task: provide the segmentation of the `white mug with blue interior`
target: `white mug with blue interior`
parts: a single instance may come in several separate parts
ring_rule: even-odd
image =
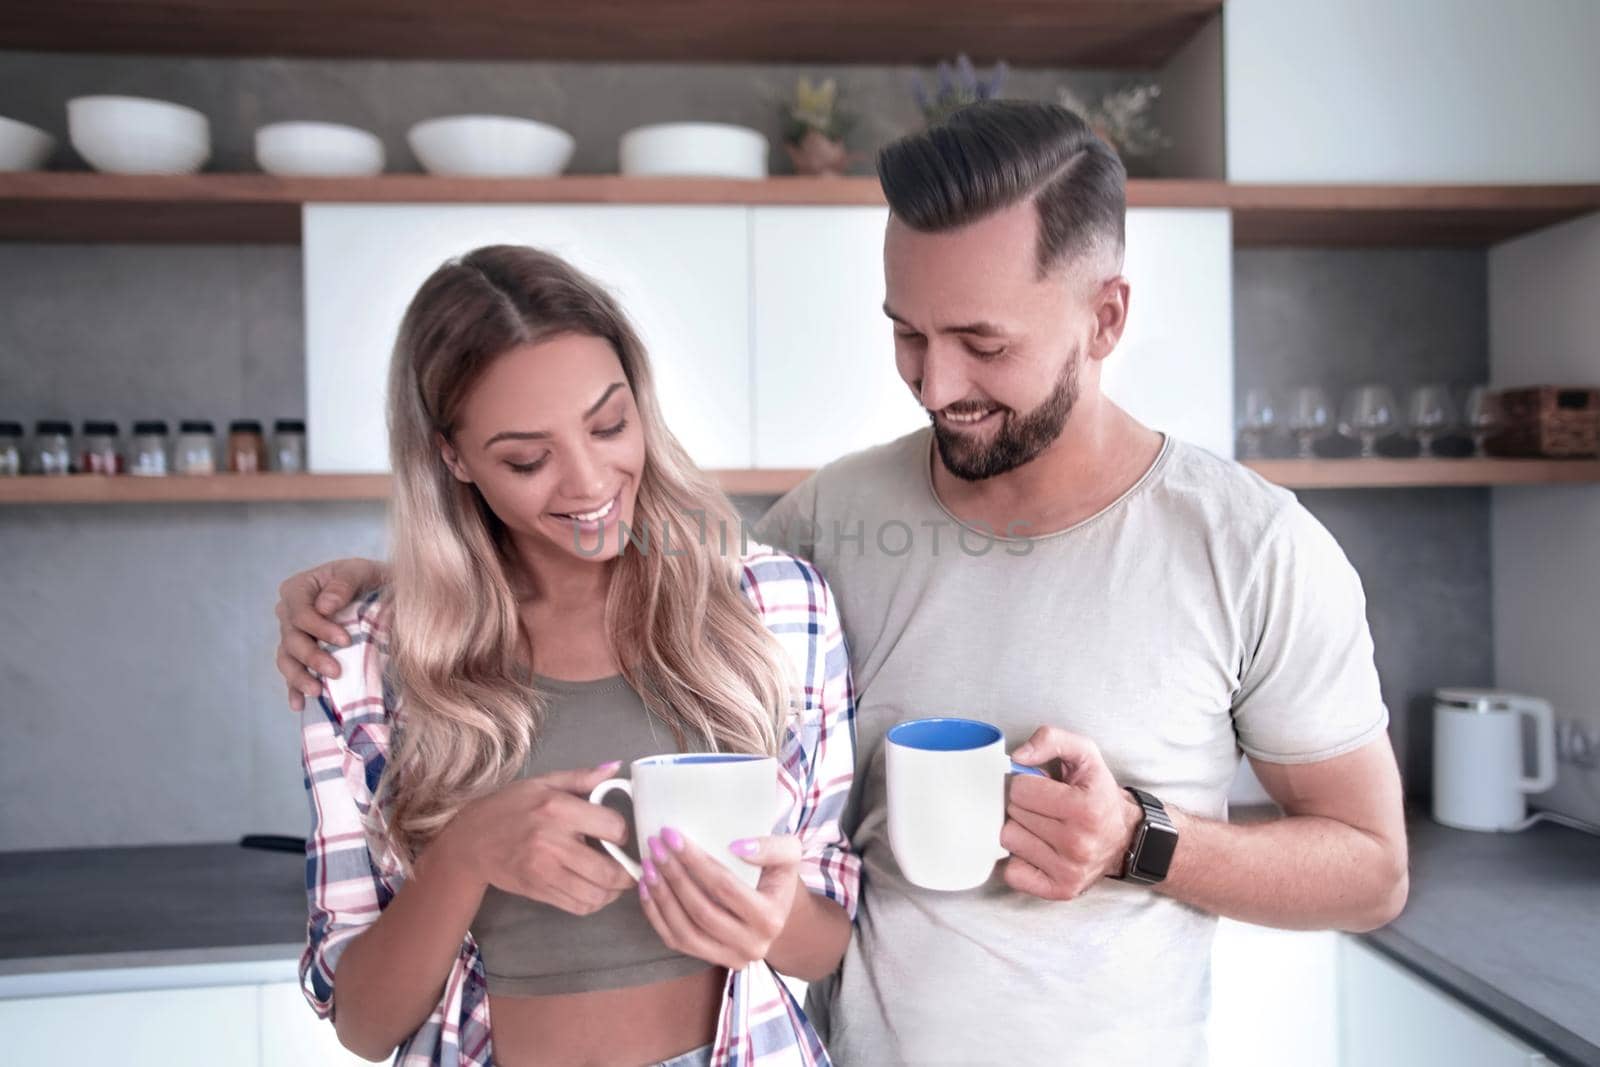
[[[774,831],[778,808],[777,764],[774,758],[747,754],[691,753],[649,756],[631,763],[630,778],[612,778],[601,783],[590,794],[591,803],[599,803],[614,790],[625,792],[633,799],[634,844],[642,849],[646,841],[671,826],[753,888],[759,880],[761,869],[733,854],[728,847],[733,841],[768,836]],[[613,843],[602,841],[604,848],[637,880],[643,875],[638,861]]]
[[[962,718],[925,718],[899,723],[888,732],[886,755],[890,845],[899,867],[908,880],[922,888],[950,891],[973,889],[988,881],[997,862],[1009,855],[999,842],[1005,819],[1005,781],[1010,774],[1044,775],[1043,771],[1018,765],[1009,758],[1001,729],[989,723]]]

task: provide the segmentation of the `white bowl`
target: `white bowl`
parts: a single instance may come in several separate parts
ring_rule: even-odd
[[[270,174],[282,176],[371,176],[382,172],[385,160],[383,144],[374,134],[352,126],[325,122],[291,121],[260,126],[255,133],[255,156],[260,169]]]
[[[650,125],[636,128],[622,135],[619,144],[620,172],[633,176],[692,176],[758,179],[767,177],[769,146],[765,137],[758,131],[730,124],[682,122]]]
[[[189,107],[164,101],[129,96],[89,96],[68,100],[69,134],[72,145],[97,171],[132,174],[184,174],[197,172],[210,156],[209,122],[203,114]]]
[[[534,177],[559,175],[569,163],[576,145],[571,135],[553,126],[529,119],[489,115],[462,115],[436,118],[419,123],[409,129],[406,140],[427,172],[437,175],[492,177]]]
[[[54,148],[55,140],[51,135],[31,125],[0,116],[0,172],[24,171],[42,169]]]

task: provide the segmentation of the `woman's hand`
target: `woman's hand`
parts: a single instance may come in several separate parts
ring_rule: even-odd
[[[763,868],[757,888],[750,889],[722,864],[669,827],[641,848],[644,874],[639,887],[642,909],[669,949],[736,971],[764,958],[784,930],[801,889],[798,870],[803,855],[799,839],[789,834],[734,842],[728,847],[748,863]]]
[[[340,671],[337,662],[318,645],[322,641],[342,648],[350,642],[344,628],[332,622],[331,617],[361,595],[379,587],[386,578],[386,567],[375,561],[355,558],[333,561],[296,574],[281,583],[275,611],[280,627],[280,641],[276,657],[277,668],[287,683],[290,709],[301,712],[306,697],[316,698],[322,690],[318,674],[338,678]]]
[[[593,788],[616,772],[621,763],[610,763],[591,770],[566,771],[517,781],[462,808],[439,837],[447,861],[459,865],[480,883],[551,905],[576,916],[587,916],[605,907],[635,885],[632,878],[614,859],[590,846],[586,836],[625,846],[629,836],[625,819],[616,811],[586,800]]]

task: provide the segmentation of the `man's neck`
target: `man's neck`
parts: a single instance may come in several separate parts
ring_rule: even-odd
[[[964,522],[1015,536],[1039,536],[1068,528],[1100,512],[1128,491],[1149,469],[1161,452],[1162,436],[1139,423],[1100,393],[1079,402],[1059,437],[1033,460],[1004,474],[974,482],[961,480],[948,471],[934,448],[932,475],[934,490],[946,509]]]

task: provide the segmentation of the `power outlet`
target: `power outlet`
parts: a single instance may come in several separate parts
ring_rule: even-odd
[[[1569,718],[1558,719],[1556,725],[1556,746],[1558,762],[1589,770],[1600,768],[1600,725],[1593,724],[1600,721],[1598,717],[1592,721]]]

